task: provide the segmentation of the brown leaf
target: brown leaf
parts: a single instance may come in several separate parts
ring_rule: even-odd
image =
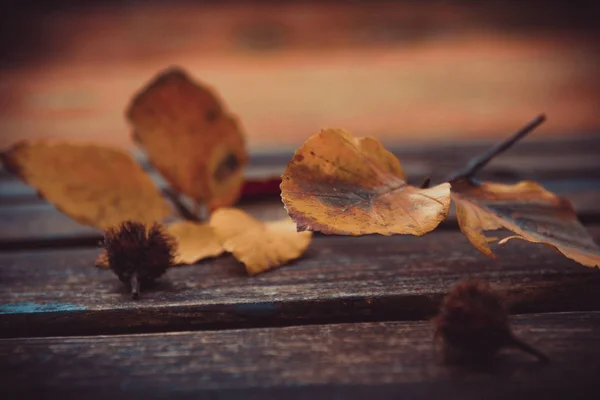
[[[206,258],[216,257],[220,255],[225,251],[221,245],[219,240],[213,228],[204,223],[197,223],[189,221],[178,221],[166,226],[166,232],[176,240],[177,248],[174,259],[174,265],[191,264]],[[109,269],[107,252],[104,248],[96,259],[95,264],[96,268]]]
[[[107,249],[102,249],[100,253],[97,257],[95,261],[95,267],[103,269],[108,269],[109,267],[108,254],[106,250]]]
[[[171,224],[167,227],[167,232],[176,239],[177,245],[177,249],[175,257],[175,264],[192,264],[202,259],[220,256],[224,251],[213,228],[207,224],[203,223],[196,223],[189,221],[179,221]]]
[[[456,205],[457,217],[460,228],[474,246],[483,253],[493,257],[494,256],[482,231],[504,228],[518,234],[499,241],[502,245],[512,238],[518,238],[528,241],[547,245],[559,251],[567,257],[587,266],[593,267],[600,265],[600,249],[586,230],[579,222],[570,202],[566,199],[553,194],[534,182],[523,181],[513,185],[508,185],[486,182],[488,183],[475,184],[464,181],[452,183],[452,197]]]
[[[132,125],[134,138],[145,150],[151,162],[164,177],[173,189],[189,196],[200,203],[205,203],[211,208],[230,205],[236,202],[239,196],[243,182],[243,172],[247,159],[243,135],[236,119],[225,110],[216,95],[208,88],[194,82],[180,69],[172,68],[159,75],[133,99],[127,112],[128,118]]]
[[[248,275],[255,275],[282,265],[301,256],[309,245],[312,237],[312,232],[297,232],[295,225],[289,218],[268,222],[259,221],[241,210],[232,208],[220,208],[213,213],[210,220],[210,224],[215,230],[225,250],[232,253],[236,259],[245,264]]]
[[[293,159],[288,165],[282,177],[281,189],[283,202],[290,216],[298,224],[298,230],[320,231],[327,234],[360,235],[377,233],[382,235],[403,234],[423,235],[436,228],[439,223],[444,220],[449,210],[450,200],[450,185],[446,183],[427,189],[421,189],[408,185],[405,180],[405,175],[397,158],[373,138],[356,138],[341,129],[326,129],[308,139],[306,143],[296,151]]]
[[[38,190],[40,194],[59,209],[82,224],[103,228],[118,224],[125,220],[134,220],[143,223],[152,223],[163,219],[170,215],[172,211],[150,178],[129,154],[119,149],[95,145],[45,141],[22,141],[2,154],[2,161],[7,169]]]

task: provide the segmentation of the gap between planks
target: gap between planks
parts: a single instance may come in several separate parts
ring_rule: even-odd
[[[529,179],[538,181],[551,180],[575,180],[585,177],[589,179],[600,179],[600,161],[595,151],[600,145],[600,136],[571,136],[556,138],[528,138],[514,145],[509,152],[493,159],[478,175],[480,179],[506,182]],[[434,183],[442,181],[451,173],[464,167],[471,158],[484,152],[497,142],[467,143],[458,141],[458,143],[435,144],[403,147],[394,146],[389,149],[399,158],[411,184],[419,184],[426,177],[430,177]],[[277,150],[256,154],[250,154],[250,162],[246,169],[246,178],[252,180],[263,180],[278,177],[283,173],[286,165],[293,157],[293,151]],[[24,184],[4,170],[0,163],[0,206],[37,201],[36,190]],[[159,186],[164,187],[166,182],[154,171],[140,152],[136,152],[138,160]]]
[[[506,298],[513,313],[527,313],[600,310],[600,270],[584,267],[564,258],[546,246],[517,241],[497,250],[498,259],[490,259],[478,253],[461,233],[445,231],[433,233],[421,238],[402,236],[387,237],[371,236],[357,238],[317,236],[304,257],[280,269],[254,277],[246,276],[243,266],[228,255],[192,266],[174,268],[152,288],[143,292],[141,301],[132,301],[127,290],[113,274],[92,267],[98,250],[49,251],[26,253],[0,253],[0,335],[7,337],[86,335],[219,329],[348,322],[429,319],[436,311],[440,301],[451,285],[468,276],[489,280]],[[600,225],[589,229],[596,239],[600,237]]]
[[[0,218],[3,222],[0,228],[0,251],[31,250],[49,248],[87,247],[97,246],[101,239],[101,232],[94,228],[82,225],[57,210],[48,204],[41,203],[36,205],[14,206],[8,206],[0,207]],[[596,185],[588,182],[577,187],[577,183],[568,181],[553,188],[559,194],[564,195],[572,202],[580,220],[587,225],[600,224],[600,209],[597,204],[600,197],[600,180]],[[272,220],[288,216],[279,196],[273,196],[260,200],[242,201],[238,206],[257,218],[263,220]],[[436,229],[447,230],[454,230],[458,228],[454,207],[452,207],[448,218]]]

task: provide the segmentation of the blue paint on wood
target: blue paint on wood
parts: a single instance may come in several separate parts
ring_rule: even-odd
[[[0,314],[26,314],[33,313],[56,312],[69,312],[86,310],[86,307],[70,303],[47,302],[39,304],[32,302],[22,302],[24,303],[6,304],[0,305]]]

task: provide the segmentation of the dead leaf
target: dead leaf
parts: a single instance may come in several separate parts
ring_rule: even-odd
[[[103,269],[109,269],[108,254],[106,250],[107,249],[102,249],[100,254],[97,257],[95,261],[95,267]]]
[[[542,186],[530,181],[523,181],[513,185],[507,185],[489,182],[478,184],[461,181],[452,184],[452,197],[456,205],[457,217],[460,228],[474,246],[484,254],[494,257],[482,231],[504,228],[518,234],[499,241],[502,245],[512,238],[518,238],[528,241],[547,245],[557,250],[567,257],[587,266],[593,267],[600,265],[600,249],[586,230],[579,222],[570,201],[545,190]]]
[[[21,141],[2,154],[2,161],[7,169],[38,190],[39,194],[63,212],[81,223],[101,228],[107,228],[120,223],[125,220],[133,220],[143,223],[151,223],[160,221],[170,215],[172,211],[150,178],[129,154],[119,149],[96,145],[46,141]]]
[[[383,147],[380,142],[372,138],[356,138],[341,129],[326,129],[308,139],[306,143],[296,151],[293,159],[288,165],[282,177],[281,192],[286,209],[300,230],[320,231],[327,234],[351,235],[378,234],[386,235],[403,234],[423,235],[436,228],[439,223],[444,220],[449,210],[450,200],[450,186],[447,182],[428,189],[420,189],[407,184],[405,175],[397,158]]]
[[[205,203],[212,209],[233,204],[238,200],[243,182],[243,172],[247,159],[243,135],[236,119],[225,110],[217,97],[210,89],[193,81],[180,69],[172,68],[159,75],[133,99],[127,111],[127,116],[133,128],[134,139],[145,149],[151,163],[164,177],[173,189],[190,197],[200,203]]]
[[[189,221],[178,221],[171,224],[167,227],[167,232],[176,239],[177,247],[174,264],[192,264],[200,260],[207,258],[216,257],[222,254],[224,250],[213,228],[205,223],[197,223]]]
[[[209,223],[215,230],[225,250],[232,253],[236,259],[245,264],[248,275],[255,275],[282,265],[301,256],[309,245],[312,237],[312,232],[297,232],[295,225],[289,218],[270,222],[263,222],[258,220],[241,210],[233,208],[220,208],[213,213]]]
[[[175,239],[177,244],[177,248],[174,260],[174,265],[191,264],[206,258],[216,257],[220,255],[225,251],[221,245],[213,228],[205,223],[198,223],[190,221],[178,221],[166,226],[167,233]],[[109,268],[107,251],[103,249],[96,259],[95,264],[97,268],[105,269]]]

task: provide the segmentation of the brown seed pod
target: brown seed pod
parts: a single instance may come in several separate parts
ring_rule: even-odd
[[[490,361],[500,348],[507,347],[515,347],[535,356],[541,361],[549,360],[544,354],[517,339],[513,334],[509,326],[508,313],[500,297],[491,288],[488,282],[477,280],[467,280],[459,283],[450,291],[443,301],[438,315],[433,319],[436,342],[440,343],[445,361],[451,363],[484,363]]]
[[[154,280],[164,274],[168,267],[173,265],[175,249],[175,240],[165,232],[162,226],[156,223],[149,227],[141,223],[130,221],[126,221],[119,225],[105,230],[104,235],[104,240],[102,244],[105,250],[109,268],[117,275],[122,282],[131,288],[132,298],[136,300],[139,296],[140,287]]]

